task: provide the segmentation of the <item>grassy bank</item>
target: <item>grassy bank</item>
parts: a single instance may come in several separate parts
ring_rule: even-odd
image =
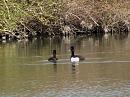
[[[128,0],[123,1],[121,0],[102,0],[104,1],[96,0],[79,0],[81,1],[73,0],[1,0],[0,3],[0,33],[2,32],[10,34],[13,37],[18,38],[19,36],[22,38],[26,38],[24,37],[39,35],[39,36],[44,35],[53,35],[57,34],[60,35],[65,33],[66,32],[73,33],[76,31],[80,31],[84,29],[88,29],[84,31],[86,32],[87,34],[89,29],[92,29],[91,32],[95,31],[95,27],[100,27],[97,29],[103,29],[105,33],[106,32],[125,32],[130,29],[129,28],[130,18],[130,1]]]

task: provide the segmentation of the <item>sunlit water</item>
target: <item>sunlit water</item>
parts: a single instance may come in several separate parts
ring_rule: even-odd
[[[100,39],[84,37],[77,37],[55,38],[35,39],[31,41],[24,41],[8,43],[1,43],[0,46],[0,97],[130,97],[130,38],[129,36],[123,39],[115,37],[109,37]],[[70,56],[70,49],[69,51],[71,45],[75,45],[76,53],[85,57],[85,61],[79,62],[79,65],[73,67],[69,60]],[[53,49],[57,49],[57,53],[58,61],[56,65],[47,61],[47,60],[51,55]]]

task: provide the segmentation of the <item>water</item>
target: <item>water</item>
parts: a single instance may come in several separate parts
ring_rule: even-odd
[[[0,46],[0,97],[130,97],[130,41],[130,37],[123,38],[113,37],[104,37],[101,39],[95,38],[89,37],[91,38],[85,37],[71,37],[61,38],[59,37],[55,38],[35,39],[31,41],[26,41],[7,43],[1,43]],[[84,56],[86,60],[81,62],[77,66],[73,67],[69,60],[70,56],[70,45],[74,45],[76,50],[76,54]],[[52,49],[57,49],[57,54],[58,60],[57,64],[50,63],[46,60],[51,56]]]

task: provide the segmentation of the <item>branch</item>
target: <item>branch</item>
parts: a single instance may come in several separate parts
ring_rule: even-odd
[[[10,20],[10,13],[9,8],[7,4],[7,0],[3,0],[3,1],[8,13],[8,17]]]

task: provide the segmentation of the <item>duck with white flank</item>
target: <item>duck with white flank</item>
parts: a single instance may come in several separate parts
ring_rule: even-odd
[[[48,59],[48,61],[55,63],[57,62],[58,58],[56,56],[56,50],[53,50],[53,56]]]
[[[79,55],[75,55],[74,53],[75,49],[74,51],[74,46],[71,46],[70,50],[71,48],[71,56],[70,61],[73,63],[77,63],[77,62],[85,60],[85,58]]]

